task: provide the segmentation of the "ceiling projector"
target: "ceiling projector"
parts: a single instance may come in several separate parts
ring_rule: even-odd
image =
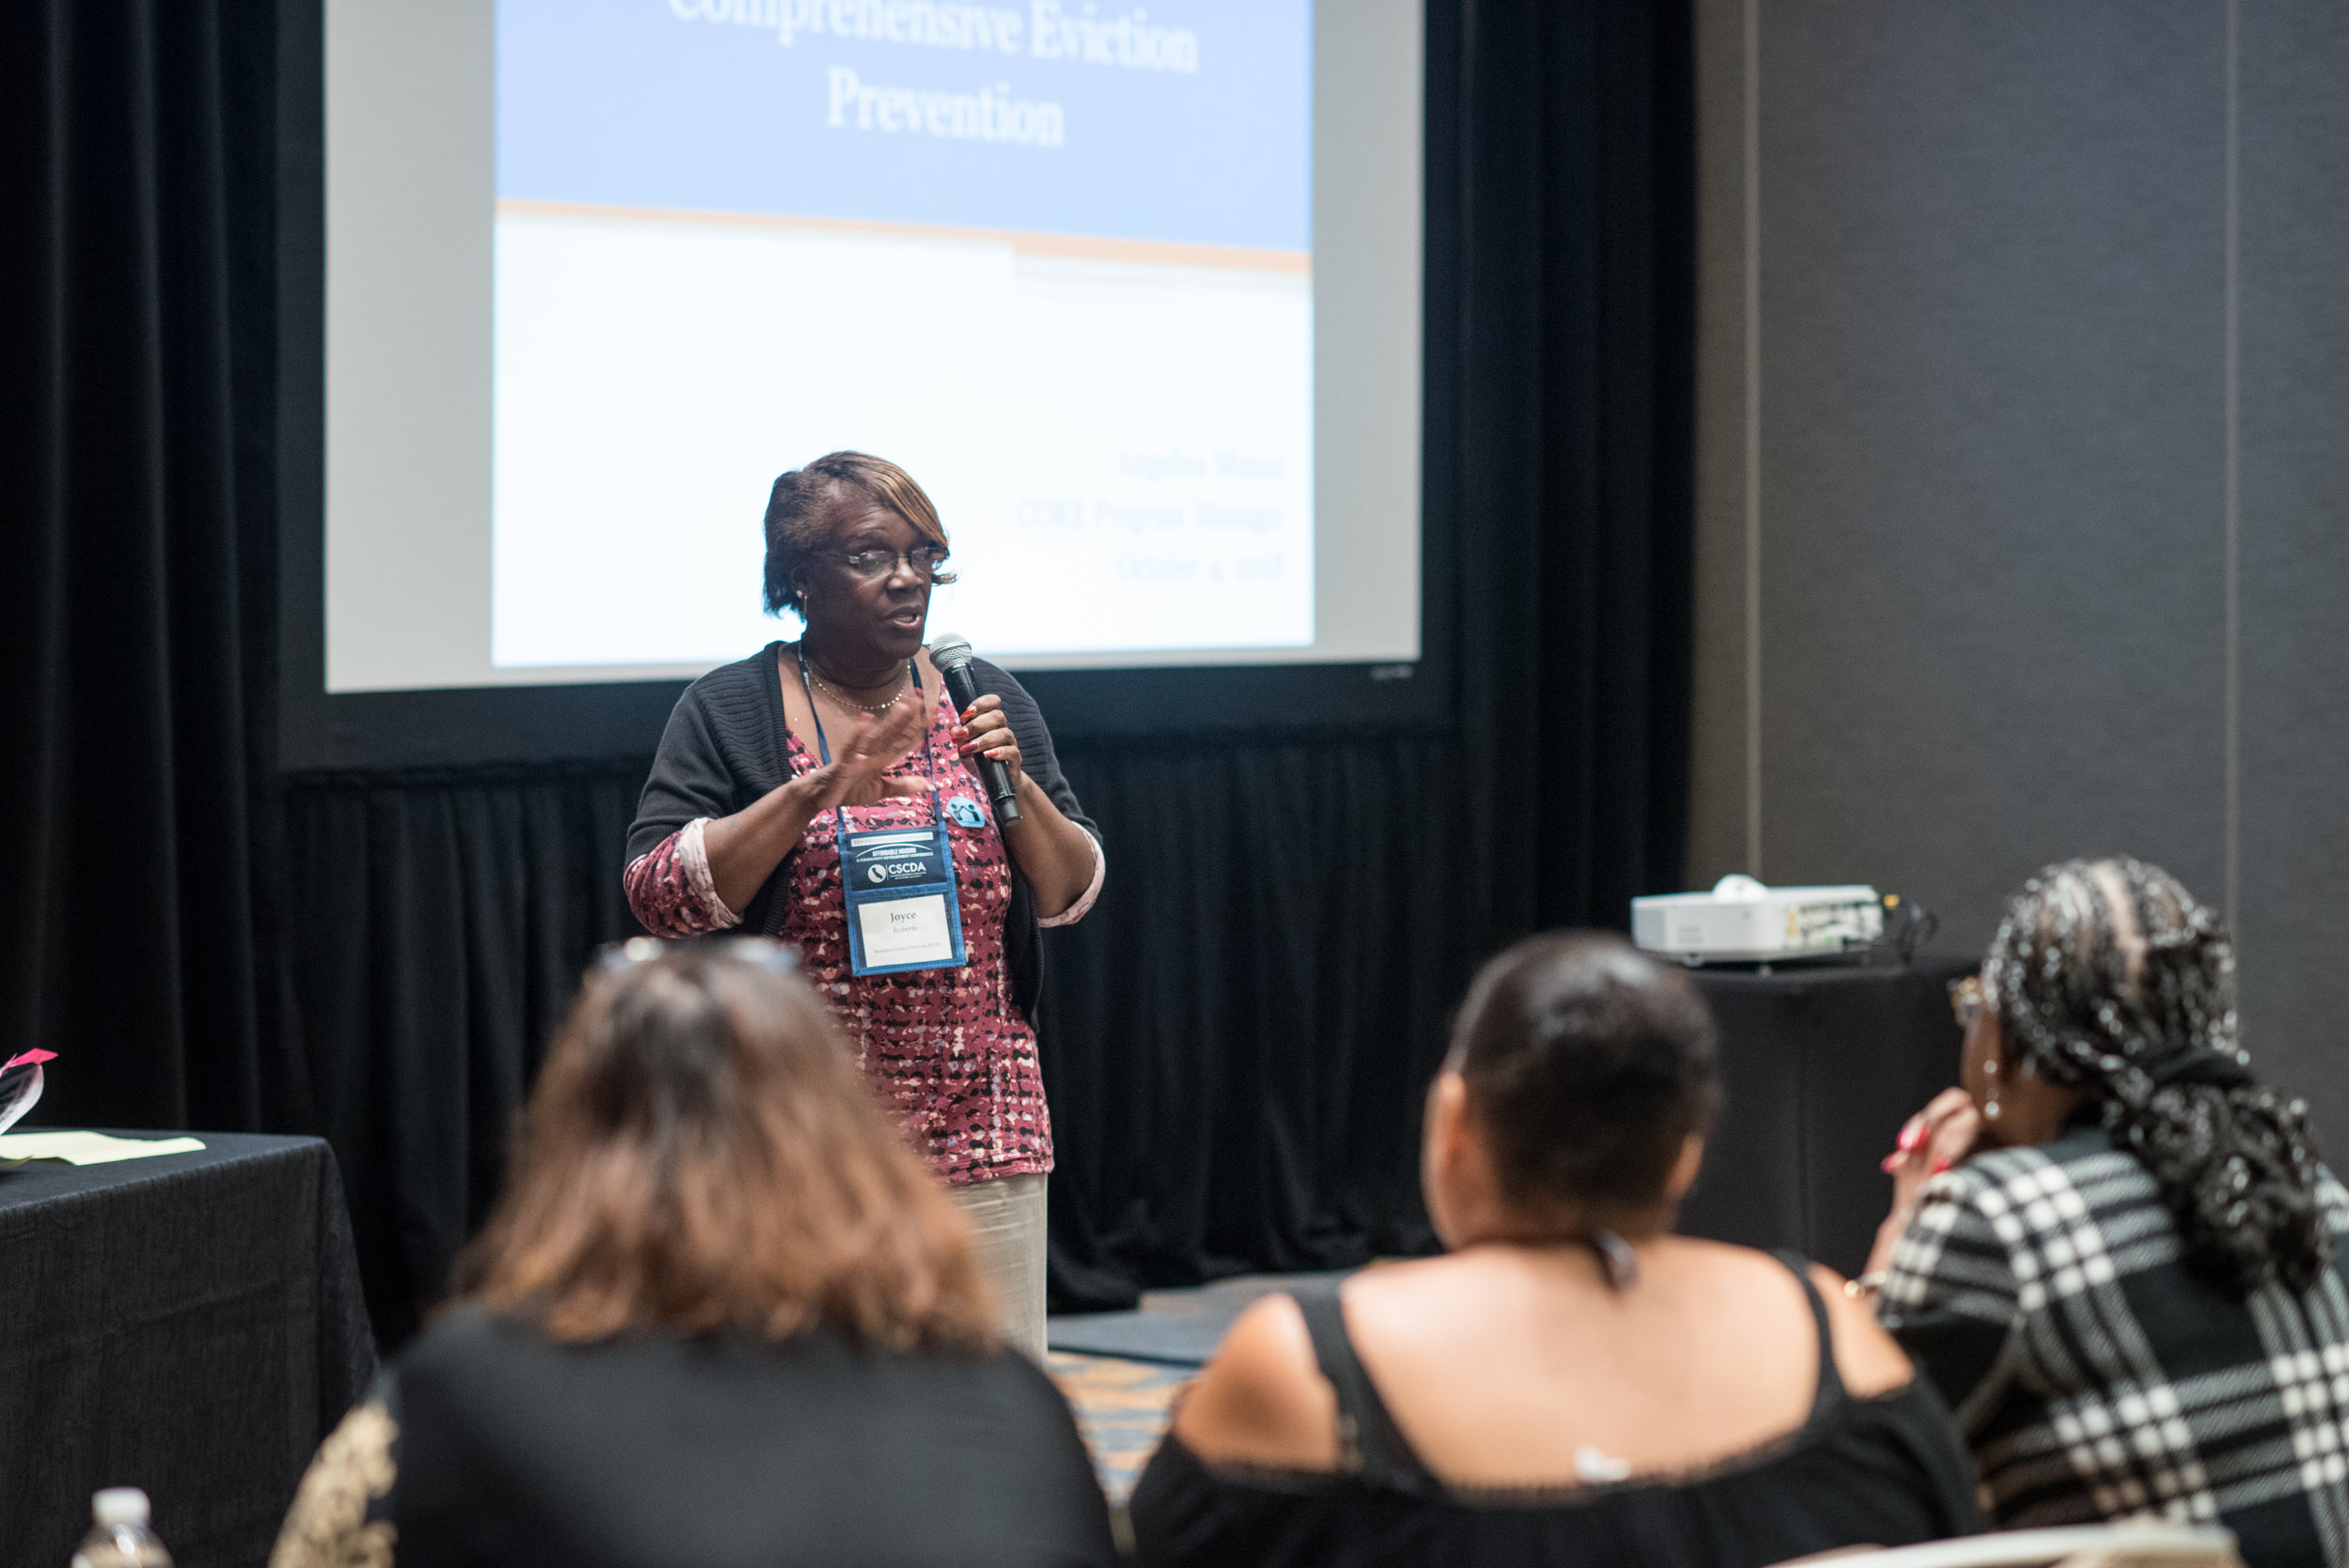
[[[1631,900],[1633,939],[1640,948],[1688,963],[1772,961],[1833,955],[1872,946],[1883,938],[1886,901],[1869,885],[1768,887],[1748,876],[1735,874],[1722,877],[1710,892],[1638,897]]]

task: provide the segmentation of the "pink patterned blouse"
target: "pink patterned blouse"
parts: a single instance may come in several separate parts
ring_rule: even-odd
[[[933,702],[928,753],[943,805],[965,800],[981,815],[980,827],[965,827],[947,811],[968,961],[961,967],[859,977],[850,972],[834,811],[827,810],[812,821],[785,867],[787,882],[780,938],[800,946],[805,977],[830,1001],[855,1048],[868,1081],[948,1184],[963,1185],[1013,1175],[1049,1172],[1052,1166],[1051,1133],[1033,1031],[1014,1001],[1003,954],[1003,926],[1011,897],[1011,870],[988,794],[951,739],[956,712],[941,693]],[[703,818],[694,820],[630,865],[625,876],[630,903],[647,928],[666,937],[693,935],[736,924],[739,918],[718,899],[702,846]],[[894,799],[871,807],[847,807],[850,831],[930,825],[930,801]],[[1105,860],[1097,841],[1092,886],[1075,907],[1041,924],[1070,924],[1090,908],[1104,879]],[[814,770],[816,757],[793,735],[788,743],[793,774]],[[924,770],[919,747],[900,766],[908,773]]]

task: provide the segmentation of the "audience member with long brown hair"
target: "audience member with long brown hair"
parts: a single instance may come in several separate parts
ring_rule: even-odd
[[[459,1271],[460,1296],[320,1449],[286,1524],[272,1568],[366,1562],[376,1568],[545,1563],[1076,1564],[1115,1560],[1106,1510],[1066,1406],[1033,1361],[1003,1345],[960,1218],[869,1095],[827,1008],[794,972],[788,948],[742,938],[708,944],[630,943],[599,968],[550,1053],[527,1110],[510,1187]]]

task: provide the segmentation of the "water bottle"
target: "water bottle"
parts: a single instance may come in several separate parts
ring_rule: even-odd
[[[131,1487],[102,1489],[94,1495],[92,1506],[94,1525],[71,1560],[71,1568],[171,1568],[171,1557],[148,1527],[149,1500],[141,1489]]]

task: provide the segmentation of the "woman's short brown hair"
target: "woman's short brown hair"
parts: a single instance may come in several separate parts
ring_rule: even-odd
[[[1470,1106],[1507,1193],[1519,1203],[1604,1216],[1644,1216],[1661,1203],[1687,1136],[1708,1132],[1719,1103],[1715,1024],[1703,997],[1680,967],[1660,963],[1611,933],[1561,932],[1527,938],[1490,960],[1476,975],[1456,1019],[1448,1066],[1465,1079]]]
[[[588,1341],[633,1330],[739,1331],[783,1339],[825,1327],[863,1345],[978,1352],[994,1343],[993,1313],[960,1220],[922,1163],[882,1115],[825,1005],[798,975],[742,960],[717,942],[669,944],[656,958],[590,977],[551,1050],[521,1123],[514,1173],[487,1227],[459,1266],[462,1299],[527,1319],[559,1341]]]
[[[898,514],[920,535],[942,549],[951,549],[948,536],[930,499],[916,481],[897,464],[862,453],[839,450],[776,478],[765,516],[765,605],[770,613],[804,611],[795,576],[830,536],[845,503],[858,501],[885,507]],[[951,575],[941,574],[933,581],[952,582]]]

